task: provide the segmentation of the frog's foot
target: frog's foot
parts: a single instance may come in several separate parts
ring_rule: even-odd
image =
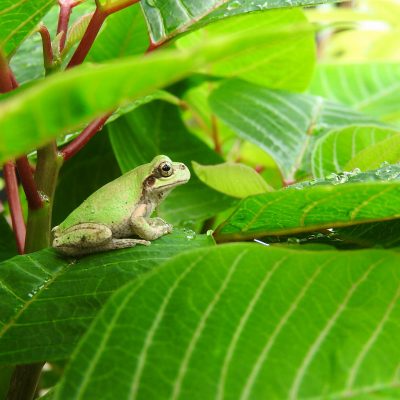
[[[160,218],[153,218],[149,219],[142,217],[132,217],[130,222],[133,233],[144,239],[149,240],[154,240],[164,235],[172,232],[172,225],[168,224]]]
[[[171,233],[173,229],[172,225],[167,223],[166,221],[159,217],[154,217],[156,218],[152,218],[148,219],[148,223],[152,228],[159,229],[165,233],[162,234]]]

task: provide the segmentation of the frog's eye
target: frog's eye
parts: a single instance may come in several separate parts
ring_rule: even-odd
[[[171,163],[167,162],[164,162],[160,164],[159,169],[160,174],[164,177],[168,177],[172,175],[173,171]]]

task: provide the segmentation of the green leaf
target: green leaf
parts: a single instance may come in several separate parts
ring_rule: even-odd
[[[91,61],[100,62],[126,56],[140,54],[144,53],[149,44],[148,34],[144,18],[139,4],[135,4],[108,16],[106,20],[105,25],[94,43],[88,55],[87,59]]]
[[[311,93],[325,97],[345,104],[352,105],[355,109],[380,118],[386,121],[396,122],[400,121],[400,112],[397,106],[400,102],[400,65],[397,63],[373,63],[370,62],[361,64],[323,64],[318,67],[313,81],[310,88]]]
[[[178,0],[147,0],[140,3],[142,7],[150,30],[151,41],[157,45],[175,36],[192,28],[204,25],[217,20],[240,14],[256,11],[266,10],[274,8],[282,8],[303,6],[334,2],[336,0],[292,0],[289,2],[286,0],[274,0],[270,1],[260,0],[204,0],[200,2],[195,0],[184,1],[184,3]]]
[[[131,283],[122,288],[110,299],[78,346],[55,395],[55,399],[218,399],[294,399],[372,398],[391,394],[395,399],[400,393],[397,379],[400,348],[397,321],[400,310],[400,254],[388,251],[333,252],[329,251],[313,252],[278,249],[251,244],[232,244],[190,252],[178,256],[139,282]]]
[[[365,170],[370,170],[376,168],[384,161],[395,163],[400,160],[399,147],[399,139],[396,140],[399,131],[385,127],[373,126],[351,126],[334,130],[319,138],[316,142],[311,156],[312,170],[314,177],[323,177],[332,172],[340,172],[351,169],[358,168]],[[392,145],[388,148],[386,140],[390,140]]]
[[[130,101],[150,94],[156,90],[183,78],[196,69],[208,66],[229,54],[236,53],[239,57],[242,52],[246,52],[273,37],[277,33],[271,33],[266,27],[255,32],[244,32],[240,35],[227,35],[203,43],[198,47],[186,51],[172,50],[162,50],[146,56],[125,58],[108,64],[96,65],[82,65],[65,72],[53,75],[28,87],[14,91],[0,103],[0,162],[30,150],[65,132],[73,131],[81,125],[102,114]],[[29,126],[29,135],[25,134]]]
[[[177,107],[161,101],[154,101],[118,119],[107,127],[110,133],[110,139],[121,170],[125,172],[134,168],[139,165],[146,163],[158,154],[167,154],[172,160],[183,162],[190,168],[192,159],[205,163],[217,163],[222,161],[219,156],[200,140],[188,132],[181,119]],[[208,188],[198,180],[196,176],[192,174],[190,181],[186,184],[174,190],[160,206],[158,210],[160,216],[173,223],[186,223],[211,217],[234,204],[233,200]]]
[[[392,220],[400,217],[400,211],[398,205],[400,201],[400,181],[395,182],[383,182],[350,184],[331,186],[327,185],[311,187],[300,189],[288,189],[251,197],[241,201],[237,208],[228,220],[218,228],[216,235],[218,241],[247,239],[269,235],[284,235],[318,230],[322,229],[354,225],[362,223]]]
[[[8,57],[17,49],[17,48],[23,40],[35,27],[41,19],[55,3],[55,0],[22,0],[18,1],[12,0],[2,0],[0,4],[0,50],[2,49]]]
[[[259,146],[273,156],[287,180],[293,180],[295,173],[299,168],[310,146],[311,136],[322,130],[329,130],[335,127],[358,124],[378,123],[370,117],[357,113],[346,107],[325,100],[319,97],[273,90],[264,87],[238,80],[231,80],[224,83],[210,95],[210,104],[215,114],[219,117],[241,137]]]
[[[239,58],[234,54],[228,56],[205,71],[208,74],[224,77],[239,77],[245,80],[276,89],[299,91],[305,90],[308,86],[312,76],[316,57],[315,48],[314,29],[308,22],[302,11],[298,9],[290,10],[275,10],[264,13],[253,13],[225,19],[183,37],[177,41],[177,46],[186,48],[220,36],[227,32],[238,33],[252,30],[256,31],[264,27],[281,33],[279,37],[264,44],[257,49],[253,49]],[[299,59],[303,61],[299,64]]]
[[[351,169],[357,167],[364,170],[369,169],[377,168],[382,162],[391,163],[395,163],[400,161],[400,132],[397,132],[397,134],[391,136],[372,146],[368,147],[363,150],[347,163],[346,167]]]
[[[233,197],[242,198],[253,195],[267,192],[273,190],[256,171],[246,165],[238,163],[230,163],[230,162],[214,165],[202,165],[196,162],[192,162],[193,169],[201,181],[207,185],[218,191]]]
[[[151,270],[174,255],[185,250],[210,244],[210,238],[200,235],[195,238],[183,230],[153,241],[150,247],[140,246],[131,249],[108,252],[79,259],[65,259],[55,254],[53,250],[48,249],[28,255],[15,257],[0,264],[0,294],[2,309],[0,324],[0,364],[23,364],[37,361],[63,359],[69,357],[77,342],[107,299],[113,292],[127,282],[134,279]]]

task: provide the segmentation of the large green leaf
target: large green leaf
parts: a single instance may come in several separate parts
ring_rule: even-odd
[[[199,179],[207,185],[220,192],[236,198],[242,198],[253,195],[267,192],[273,190],[260,175],[260,174],[250,167],[244,164],[230,162],[213,165],[202,165],[193,161],[192,165],[195,172]]]
[[[347,107],[327,101],[319,97],[273,90],[240,80],[230,80],[223,84],[211,94],[210,104],[214,112],[241,137],[255,143],[273,156],[288,180],[292,180],[310,146],[311,136],[322,130],[326,130],[348,125],[373,123],[375,121],[370,117],[353,111]]]
[[[341,172],[349,168],[359,168],[365,170],[370,170],[378,167],[381,163],[385,161],[392,163],[400,162],[400,148],[399,131],[393,129],[376,126],[351,126],[331,131],[317,140],[314,147],[311,160],[312,166],[312,170],[314,177],[323,177],[332,172]],[[389,145],[385,140],[390,140],[395,141]]]
[[[26,88],[22,88],[5,97],[0,104],[0,162],[28,151],[59,135],[75,129],[99,115],[127,102],[150,94],[157,89],[172,83],[186,76],[193,70],[211,65],[222,58],[235,52],[238,56],[252,48],[267,46],[268,41],[280,34],[265,27],[257,31],[243,32],[239,35],[228,32],[217,39],[204,42],[194,48],[182,50],[164,50],[143,56],[130,57],[111,63],[94,66],[90,65],[83,65],[62,73],[53,75]],[[29,126],[29,135],[25,134]]]
[[[140,246],[130,249],[99,254],[76,260],[62,258],[49,249],[28,255],[15,257],[0,264],[0,296],[2,307],[0,326],[0,364],[14,364],[45,360],[63,359],[68,357],[79,339],[111,293],[130,280],[133,280],[180,252],[196,247],[208,245],[211,239],[203,236],[194,237],[192,233],[181,231],[171,235],[165,236],[153,242],[150,247]]]
[[[200,43],[220,36],[227,32],[233,32],[256,31],[267,26],[272,31],[277,30],[282,34],[274,40],[270,40],[267,45],[259,49],[252,49],[238,57],[234,54],[226,57],[204,72],[210,74],[225,77],[238,77],[271,88],[298,91],[305,90],[309,85],[314,69],[316,56],[314,28],[307,20],[302,11],[298,9],[290,10],[275,10],[265,13],[252,13],[231,18],[227,18],[185,36],[177,41],[177,47],[191,47],[195,43]],[[298,63],[299,58],[302,62]]]
[[[191,161],[194,160],[205,163],[218,163],[222,161],[219,156],[200,140],[188,132],[182,121],[177,107],[161,101],[155,101],[137,109],[131,113],[118,119],[107,127],[116,157],[123,173],[140,165],[146,163],[158,154],[167,154],[172,160],[183,162],[191,169]],[[233,200],[209,188],[200,182],[193,172],[190,181],[186,184],[174,190],[159,207],[159,215],[171,222],[188,224],[188,222],[208,218],[233,205]]]
[[[378,117],[391,122],[400,121],[400,112],[397,105],[400,103],[400,65],[397,63],[369,63],[361,64],[323,64],[318,67],[310,89],[311,93],[325,97],[346,104],[351,105],[358,110]]]
[[[276,8],[281,8],[314,5],[325,3],[331,3],[338,0],[271,0],[267,1],[263,0],[204,0],[200,2],[195,0],[190,0],[183,2],[179,0],[143,0],[141,4],[149,27],[151,39],[154,44],[159,44],[173,37],[194,27],[239,14]]]
[[[55,395],[55,399],[230,399],[326,399],[349,398],[370,399],[373,395],[396,399],[400,394],[398,383],[398,364],[400,356],[400,340],[397,323],[400,313],[400,254],[388,251],[334,252],[304,252],[270,248],[253,244],[231,244],[182,254],[139,282],[126,285],[111,298],[78,346]]]
[[[222,241],[247,239],[269,235],[282,235],[313,231],[320,229],[348,226],[362,223],[392,220],[400,217],[400,211],[398,205],[400,201],[400,181],[390,182],[360,183],[331,186],[327,185],[311,187],[300,189],[288,189],[250,197],[241,201],[232,215],[217,230],[217,239]]]
[[[0,50],[2,49],[7,56],[13,53],[25,37],[34,29],[36,25],[51,7],[51,6],[55,4],[55,0],[22,0],[18,1],[12,0],[2,0],[0,3]]]

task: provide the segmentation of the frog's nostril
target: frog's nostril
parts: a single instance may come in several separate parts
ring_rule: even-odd
[[[185,170],[186,168],[186,166],[184,164],[180,164],[180,169]]]

